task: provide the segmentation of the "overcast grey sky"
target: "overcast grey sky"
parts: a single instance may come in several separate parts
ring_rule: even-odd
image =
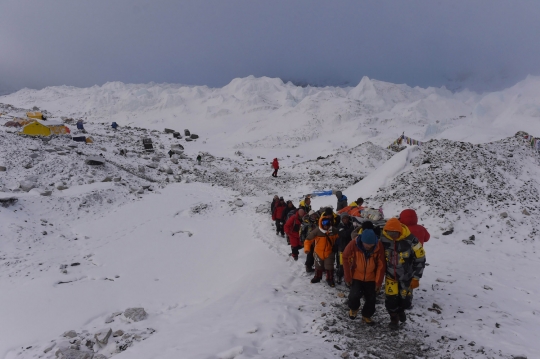
[[[425,86],[440,86],[444,84],[454,89],[466,84],[478,90],[495,89],[514,84],[529,74],[540,75],[540,1],[500,0],[433,0],[359,1],[276,0],[268,1],[244,0],[188,1],[170,0],[0,0],[0,90],[15,90],[23,87],[40,88],[52,85],[90,86],[111,81],[120,81],[134,83],[165,82],[195,85],[222,86],[234,78],[248,75],[278,77],[283,79],[322,85],[356,85],[363,76],[396,83]]]

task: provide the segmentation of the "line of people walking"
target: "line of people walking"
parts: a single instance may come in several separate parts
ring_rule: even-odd
[[[390,318],[390,329],[399,329],[399,324],[407,321],[405,310],[412,308],[413,290],[419,287],[426,261],[424,243],[429,241],[430,235],[426,228],[418,224],[417,213],[412,209],[404,209],[398,218],[371,220],[362,217],[363,213],[382,213],[382,211],[372,210],[363,207],[364,201],[361,197],[347,205],[347,196],[337,190],[337,213],[330,207],[321,208],[316,211],[311,208],[311,199],[308,195],[300,201],[297,209],[291,201],[285,201],[283,197],[274,196],[271,206],[272,220],[275,221],[276,234],[287,238],[287,242],[291,247],[291,257],[297,261],[302,248],[306,256],[305,267],[307,273],[315,273],[310,283],[320,283],[324,278],[329,287],[344,283],[349,290],[348,301],[350,319],[356,319],[360,312],[362,321],[367,325],[374,325],[373,316],[375,312],[376,297],[380,293],[384,283],[385,306]],[[365,303],[360,311],[362,297]]]

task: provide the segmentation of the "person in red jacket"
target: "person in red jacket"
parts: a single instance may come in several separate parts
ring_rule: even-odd
[[[286,204],[284,198],[280,197],[278,204],[274,207],[274,210],[272,214],[272,220],[274,220],[276,225],[276,235],[282,234],[280,235],[284,238],[284,227],[283,229],[284,223],[282,217],[283,216],[283,212],[286,208]]]
[[[284,226],[284,232],[288,235],[291,247],[292,256],[295,261],[298,260],[299,250],[303,248],[302,244],[300,240],[300,229],[302,225],[302,220],[306,212],[302,209],[300,209],[288,219]]]
[[[274,170],[274,172],[272,174],[273,177],[277,177],[277,175],[279,168],[279,163],[277,158],[274,158],[272,163],[272,167]]]
[[[428,242],[430,238],[430,235],[426,228],[421,225],[418,225],[418,220],[417,213],[412,209],[406,209],[401,212],[399,217],[399,221],[407,226],[412,234],[416,237],[423,246],[425,242]]]

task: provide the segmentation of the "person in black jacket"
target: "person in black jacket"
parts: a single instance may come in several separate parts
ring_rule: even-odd
[[[340,191],[336,191],[335,196],[336,194],[337,200],[337,204],[336,211],[339,211],[344,208],[347,207],[348,200],[346,196]]]
[[[341,284],[344,273],[342,257],[342,254],[348,244],[351,240],[351,234],[354,230],[354,226],[350,218],[349,214],[344,212],[340,215],[341,217],[341,222],[338,226],[338,235],[336,256],[336,283]]]
[[[275,195],[273,198],[273,200],[271,204],[271,209],[270,213],[273,214],[275,207],[279,202],[279,198],[278,195]]]

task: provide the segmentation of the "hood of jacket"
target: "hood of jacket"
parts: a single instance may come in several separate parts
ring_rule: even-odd
[[[318,223],[319,229],[322,233],[327,233],[327,230],[324,230],[322,227],[322,223],[323,219],[327,219],[331,221],[331,226],[330,224],[329,228],[333,227],[333,218],[329,216],[321,216],[319,219]]]
[[[407,226],[412,225],[416,225],[418,224],[418,220],[417,213],[412,209],[404,209],[400,214],[399,219],[401,223],[407,225]]]
[[[411,233],[409,229],[406,225],[402,224],[401,223],[402,229],[402,231],[400,237],[395,241],[400,241],[410,236],[411,234]],[[386,230],[383,230],[382,233],[388,240],[393,241],[393,239],[387,234]]]

